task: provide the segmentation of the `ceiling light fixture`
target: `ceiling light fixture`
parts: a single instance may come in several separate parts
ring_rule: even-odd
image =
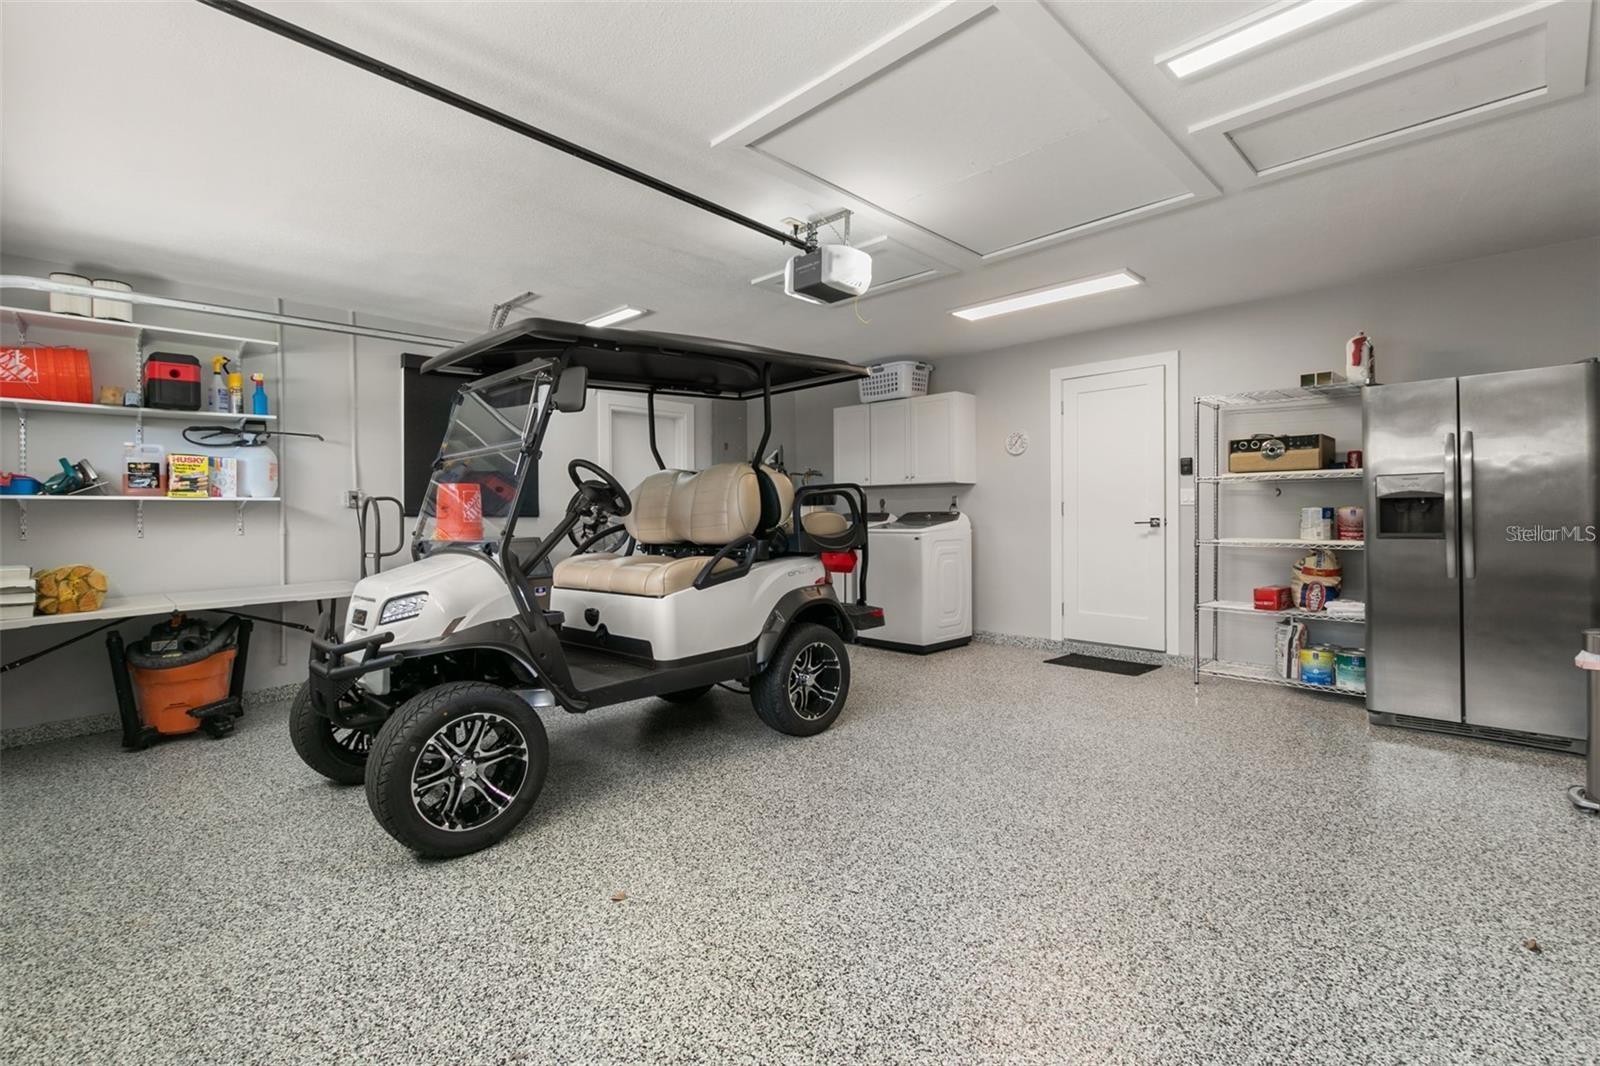
[[[1185,78],[1351,9],[1363,0],[1284,0],[1249,15],[1156,60],[1178,78]]]
[[[583,324],[592,327],[609,327],[636,318],[648,313],[646,310],[629,306],[623,306],[586,321]]]
[[[970,321],[977,321],[991,317],[1116,290],[1141,285],[1145,279],[1125,269],[1111,273],[1050,286],[951,311],[954,316]]]

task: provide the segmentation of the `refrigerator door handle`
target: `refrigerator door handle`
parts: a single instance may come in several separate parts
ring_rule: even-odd
[[[1445,576],[1453,581],[1456,576],[1456,434],[1445,434]]]
[[[1461,569],[1464,580],[1475,578],[1475,537],[1473,480],[1474,466],[1474,435],[1472,431],[1464,431],[1462,439],[1460,458],[1460,484],[1459,501],[1461,532]]]

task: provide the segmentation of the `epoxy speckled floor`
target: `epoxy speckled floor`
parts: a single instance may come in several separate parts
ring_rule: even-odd
[[[551,778],[524,827],[496,849],[449,863],[420,863],[373,823],[360,790],[331,787],[296,761],[281,708],[255,712],[224,742],[193,739],[134,756],[103,735],[5,753],[0,783],[5,815],[1,1057],[7,1062],[779,1063],[912,1062],[1592,1062],[1600,1060],[1600,820],[1575,813],[1562,794],[1583,772],[1578,758],[1369,727],[1356,704],[1235,683],[1209,683],[1196,706],[1186,672],[1168,667],[1136,679],[1044,665],[1039,651],[978,645],[924,659],[857,649],[851,706],[830,733],[800,741],[766,731],[743,698],[723,691],[688,709],[648,702],[577,717],[550,713]]]

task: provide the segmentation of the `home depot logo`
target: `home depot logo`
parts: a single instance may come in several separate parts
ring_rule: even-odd
[[[39,383],[39,369],[33,352],[17,348],[0,349],[0,381],[16,382],[30,384]]]

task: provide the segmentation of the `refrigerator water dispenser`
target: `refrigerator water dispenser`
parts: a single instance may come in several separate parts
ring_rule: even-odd
[[[1378,506],[1376,536],[1384,538],[1443,539],[1445,525],[1444,474],[1378,475],[1374,480],[1374,490]]]

